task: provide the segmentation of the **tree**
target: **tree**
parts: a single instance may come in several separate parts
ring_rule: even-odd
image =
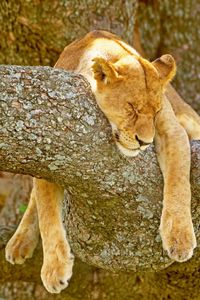
[[[133,31],[136,4],[131,1],[120,1],[117,3],[112,1],[108,1],[104,4],[97,1],[88,2],[90,17],[86,20],[85,15],[80,12],[85,8],[85,4],[74,1],[71,4],[68,0],[61,3],[54,0],[54,10],[52,10],[52,0],[50,5],[47,1],[44,5],[37,2],[33,2],[27,6],[26,2],[20,3],[2,1],[1,5],[4,5],[2,12],[4,18],[1,23],[4,26],[10,25],[2,30],[4,37],[1,44],[4,45],[2,53],[2,62],[7,63],[13,62],[21,64],[47,64],[55,62],[57,54],[61,52],[67,41],[66,33],[68,37],[68,42],[85,32],[90,28],[99,28],[110,29],[123,36],[131,42]],[[162,53],[171,52],[170,45],[174,44],[174,49],[179,49],[178,54],[178,58],[182,60],[182,64],[181,72],[176,83],[179,91],[185,95],[185,99],[189,100],[188,96],[192,95],[194,107],[198,107],[196,100],[198,95],[197,81],[192,79],[194,76],[196,65],[194,62],[198,59],[198,47],[195,46],[199,37],[189,30],[196,30],[195,22],[199,16],[193,17],[193,12],[198,3],[174,1],[172,5],[167,1],[163,1],[153,2],[147,5],[145,0],[139,5],[138,15],[139,25],[142,35],[142,42],[145,36],[145,50],[148,56],[152,58]],[[88,299],[94,291],[94,299],[115,299],[127,299],[134,296],[134,299],[146,299],[147,295],[153,299],[159,298],[161,294],[163,298],[170,295],[172,299],[176,299],[185,297],[185,299],[198,299],[198,273],[199,263],[198,254],[195,258],[186,264],[175,264],[163,271],[156,273],[148,272],[144,274],[118,275],[110,275],[105,271],[94,270],[87,266],[81,268],[84,275],[80,277],[80,288],[84,296],[84,287],[88,285],[90,274],[93,274],[92,284],[88,290]],[[155,197],[150,195],[154,191],[156,197],[161,199],[161,189],[162,181],[153,152],[148,152],[147,156],[143,156],[136,160],[134,165],[130,166],[127,159],[123,159],[115,150],[114,145],[109,145],[110,133],[109,127],[105,119],[100,112],[95,110],[94,114],[101,122],[93,127],[87,125],[84,127],[86,120],[81,126],[82,129],[86,128],[86,136],[89,132],[88,146],[93,138],[93,146],[99,140],[100,151],[95,156],[95,160],[101,151],[113,155],[111,160],[107,161],[110,168],[115,170],[118,166],[119,159],[121,164],[125,164],[124,171],[125,180],[131,189],[125,192],[127,198],[124,204],[128,204],[128,197],[133,197],[131,187],[136,180],[139,194],[145,195],[143,199],[140,195],[137,203],[132,201],[133,205],[131,208],[119,206],[117,208],[120,212],[128,210],[127,215],[132,224],[133,215],[131,209],[135,212],[134,207],[140,207],[138,213],[141,214],[138,223],[143,215],[146,222],[145,229],[152,226],[151,220],[156,223],[153,230],[157,231],[161,207],[161,202],[157,203]],[[97,198],[97,189],[93,188],[91,194],[95,194],[96,200],[94,205],[80,201],[80,211],[84,209],[80,217],[77,213],[75,215],[78,222],[86,211],[92,211],[93,220],[91,224],[87,224],[97,236],[102,238],[101,230],[105,225],[106,221],[110,226],[110,215],[104,211],[112,211],[112,216],[119,217],[113,209],[118,204],[119,196],[108,195],[112,197],[112,201],[105,201],[106,205],[103,209]],[[76,231],[70,233],[76,238],[75,233],[81,241],[73,242],[73,247],[77,253],[81,251],[83,255],[81,259],[88,259],[83,252],[83,248],[91,239],[84,227],[77,226]],[[75,194],[75,184],[79,187],[84,200],[85,185],[79,183],[82,174],[75,174],[76,179],[73,183],[69,175],[69,180],[72,186],[69,192],[72,198],[81,198]],[[193,143],[193,160],[194,164],[192,176],[192,184],[198,181],[198,143]],[[132,176],[132,168],[136,166],[137,175],[141,176],[141,183],[146,173],[148,179],[147,185],[142,188],[139,180]],[[104,262],[104,266],[108,266],[109,253],[116,251],[115,248],[108,247],[101,258]],[[145,197],[151,199],[157,208],[155,214],[151,219],[151,211],[146,204]],[[111,175],[110,179],[107,174],[107,190],[116,193],[115,186],[109,184],[115,181]],[[179,35],[172,34],[177,26],[181,22],[188,24],[188,21],[192,25],[179,29]],[[9,11],[13,10],[12,17],[9,23],[5,21],[7,12],[6,5],[10,7]],[[98,226],[97,215],[102,212],[105,218],[105,223]],[[116,232],[112,230],[107,230],[103,236],[103,238],[113,237]],[[197,220],[198,208],[194,199],[193,213],[195,221]],[[78,299],[77,293],[75,296],[76,283],[67,292]],[[155,247],[159,254],[155,260],[160,258],[161,245],[155,242]],[[52,153],[52,148],[48,141],[44,144],[47,146],[46,153]],[[53,177],[57,174],[56,180],[62,181],[58,171],[52,170]],[[194,186],[194,194],[197,200],[199,194],[198,185]],[[144,166],[145,161],[149,163],[149,158],[152,158],[152,165],[150,165],[148,170]],[[92,184],[96,183],[94,173],[89,173],[92,178]],[[120,265],[120,259],[114,259],[115,267]],[[43,176],[50,179],[50,173],[44,171]],[[60,170],[62,167],[62,159],[57,160]],[[149,170],[151,170],[159,179],[150,176]],[[69,15],[67,16],[63,5],[66,5]],[[47,168],[48,161],[44,160],[43,166]],[[127,233],[127,237],[133,238],[134,234]],[[41,26],[37,27],[38,23],[37,18],[41,20]],[[97,163],[95,166],[99,173],[103,168],[103,165],[99,171]],[[163,293],[162,288],[168,284],[167,289]],[[155,180],[158,185],[156,190],[151,192],[155,187]],[[122,244],[121,238],[122,232],[117,243]],[[70,134],[70,128],[66,128],[67,135]],[[86,150],[86,152],[88,159],[93,161]],[[20,127],[23,124],[19,122],[18,127],[20,134]],[[51,19],[52,13],[58,18]],[[57,24],[62,24],[62,30],[56,25]],[[162,22],[168,18],[170,18],[170,22]],[[36,173],[35,163],[32,162],[31,168],[35,167]],[[47,20],[47,24],[44,28],[44,20]],[[130,244],[123,250],[130,249]],[[20,49],[21,55],[18,54],[17,49]],[[40,8],[42,15],[37,13]],[[76,151],[81,148],[79,143]],[[20,172],[28,172],[24,171],[21,166]],[[78,12],[76,19],[74,11]],[[182,12],[182,17],[176,16]],[[123,28],[124,21],[126,25],[124,31]],[[88,179],[86,178],[86,183],[89,187]],[[76,204],[70,198],[70,203]],[[75,279],[78,281],[78,271]],[[145,26],[148,22],[152,26]],[[155,45],[148,50],[151,44]],[[183,56],[187,56],[187,59],[182,59]],[[108,294],[104,295],[105,288]],[[152,28],[158,28],[155,32]],[[188,84],[188,78],[190,78],[190,84]],[[86,278],[83,284],[82,278]],[[166,47],[166,41],[171,41],[169,42]],[[77,172],[76,166],[73,170]],[[171,43],[174,37],[175,42]],[[115,9],[118,4],[119,9]],[[103,15],[102,11],[107,11]],[[33,47],[33,52],[29,51]],[[6,151],[3,146],[2,151]],[[89,255],[89,260],[93,256]],[[156,283],[156,288],[152,287]],[[115,287],[120,285],[120,289]],[[72,25],[69,27],[70,21]],[[12,28],[11,24],[15,24]],[[193,64],[193,68],[189,67]],[[30,139],[30,143],[34,141]],[[189,42],[189,37],[192,42]],[[68,30],[65,29],[67,25]],[[96,138],[96,131],[98,134]],[[121,221],[123,224],[123,217]],[[83,270],[86,268],[87,272]],[[133,262],[131,262],[133,268]]]
[[[64,217],[73,252],[84,261],[105,269],[117,271],[142,271],[151,269],[160,270],[172,263],[162,252],[162,248],[158,234],[158,229],[162,203],[162,178],[152,149],[134,159],[121,157],[110,140],[110,131],[106,119],[98,109],[88,84],[82,76],[73,74],[60,70],[41,67],[4,67],[0,68],[1,131],[0,146],[0,170],[28,174],[41,177],[55,182],[65,187],[67,191],[64,210],[70,213]],[[194,168],[194,178],[192,182],[194,190],[198,193],[198,186],[195,179],[199,176],[199,168]],[[198,167],[198,141],[193,146],[194,164]],[[196,268],[198,253],[195,262],[195,266],[191,266],[192,270]],[[197,223],[198,213],[193,215]],[[195,211],[197,203],[193,203]]]

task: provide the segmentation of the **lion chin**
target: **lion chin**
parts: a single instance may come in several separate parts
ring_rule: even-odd
[[[116,144],[121,153],[125,156],[130,157],[136,157],[140,152],[145,150],[145,149],[149,147],[149,145],[141,146],[140,148],[136,149],[130,149],[125,147],[121,144],[118,142],[116,142]]]
[[[140,151],[140,149],[130,149],[126,148],[122,145],[120,143],[116,142],[116,144],[118,148],[122,154],[128,157],[134,157],[138,155]]]

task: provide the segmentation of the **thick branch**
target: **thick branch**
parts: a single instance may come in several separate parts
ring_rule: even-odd
[[[110,128],[107,121],[98,108],[92,95],[89,85],[82,76],[46,67],[10,67],[2,66],[0,70],[0,116],[1,120],[0,135],[0,170],[28,174],[45,178],[64,186],[67,190],[66,194],[65,209],[68,213],[65,217],[67,232],[73,250],[81,259],[98,266],[115,270],[141,270],[149,268],[160,269],[171,263],[163,252],[158,230],[162,204],[162,194],[163,182],[154,151],[153,146],[134,159],[123,157],[117,150],[111,139]],[[199,213],[197,207],[198,203],[200,172],[200,156],[199,143],[195,142],[192,146],[192,174],[191,179],[193,191],[192,203],[194,223],[196,230],[198,225]]]
[[[187,263],[178,264],[178,263],[172,265],[166,269],[158,272],[152,272],[152,270],[134,273],[127,273],[121,272],[113,274],[102,269],[97,269],[81,262],[82,261],[76,259],[72,278],[69,286],[62,294],[62,299],[70,300],[69,294],[76,300],[77,286],[79,295],[83,295],[84,299],[90,299],[94,292],[103,290],[103,296],[100,291],[98,299],[103,299],[105,294],[106,296],[111,295],[111,299],[113,299],[113,295],[116,295],[116,299],[132,299],[135,294],[137,299],[155,299],[156,292],[163,296],[164,295],[170,295],[174,299],[198,299],[199,291],[199,265],[195,257]],[[29,282],[40,282],[40,271],[42,262],[41,260],[42,256],[41,245],[36,250],[32,259],[28,259],[24,265],[11,265],[4,260],[4,253],[3,249],[0,249],[0,282],[24,281]],[[0,235],[2,232],[5,238],[4,244],[0,238],[0,248],[3,246],[13,230],[7,227],[6,229],[0,226]],[[55,295],[52,297],[48,294],[45,299],[58,299]],[[124,297],[128,293],[129,297]],[[176,296],[180,294],[180,298]]]

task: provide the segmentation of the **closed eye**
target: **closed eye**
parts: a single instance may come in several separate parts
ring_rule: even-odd
[[[136,108],[135,108],[133,104],[128,102],[128,107],[127,112],[130,119],[135,122],[136,121],[138,116],[138,112]]]
[[[137,113],[138,112],[137,108],[132,104],[133,103],[127,102],[129,106],[133,111]]]

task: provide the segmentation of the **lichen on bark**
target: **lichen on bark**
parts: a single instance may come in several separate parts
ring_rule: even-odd
[[[0,70],[0,102],[1,112],[0,145],[0,170],[27,174],[48,179],[66,187],[66,212],[65,220],[68,236],[74,253],[84,261],[109,270],[139,271],[149,269],[160,270],[173,263],[163,252],[160,238],[158,233],[162,204],[162,178],[153,147],[141,153],[135,158],[124,157],[119,153],[111,139],[111,131],[107,121],[96,105],[94,97],[87,82],[82,76],[64,71],[47,67],[22,67],[2,66]],[[197,229],[199,213],[197,199],[195,195],[199,195],[199,145],[196,141],[192,146],[193,152],[192,185],[195,192],[193,198],[193,216],[195,228]],[[196,262],[198,262],[198,251],[196,251]]]
[[[0,5],[1,46],[0,57],[0,63],[28,65],[53,65],[66,44],[93,29],[102,29],[111,30],[124,38],[132,44],[132,26],[135,21],[135,11],[129,10],[128,4],[134,5],[133,1],[72,1],[68,0],[62,1],[37,1],[28,1],[1,0]],[[78,263],[72,280],[69,287],[64,294],[52,296],[48,294],[42,298],[40,288],[38,294],[30,297],[26,293],[23,299],[20,294],[20,299],[31,300],[35,297],[39,299],[64,299],[68,300],[87,299],[111,299],[122,300],[130,299],[139,300],[172,299],[177,300],[190,299],[199,300],[199,257],[195,250],[196,256],[187,263],[179,264],[174,264],[162,271],[156,272],[146,271],[142,274],[134,273],[123,273],[113,274],[101,269],[97,270],[83,263]],[[166,52],[173,54],[177,58],[178,66],[178,73],[175,83],[180,94],[200,112],[199,103],[198,67],[199,63],[199,36],[198,32],[199,16],[199,2],[194,0],[176,1],[163,0],[159,1],[141,1],[140,8],[137,14],[139,20],[138,24],[142,33],[143,45],[149,58],[153,59]],[[5,272],[9,272],[10,282],[16,279],[39,281],[39,263],[41,252],[36,253],[28,265],[17,267],[9,266],[4,259],[4,252],[2,248],[0,263],[5,265],[1,270],[5,271],[0,277],[1,282],[6,277]],[[196,233],[198,233],[199,206],[197,205],[199,197],[199,144],[194,142],[193,146],[192,184],[193,196],[192,201],[193,209],[192,213],[195,221]],[[10,300],[17,299],[16,285],[13,285],[13,293],[9,299],[6,294],[5,298]],[[107,124],[103,129],[110,136],[109,128]],[[161,205],[161,187],[158,198],[159,205]],[[7,288],[11,291],[12,287],[8,282]],[[152,218],[159,218],[159,214]],[[89,213],[95,208],[91,207]],[[82,236],[88,236],[84,232]],[[2,298],[4,294],[0,292]]]

